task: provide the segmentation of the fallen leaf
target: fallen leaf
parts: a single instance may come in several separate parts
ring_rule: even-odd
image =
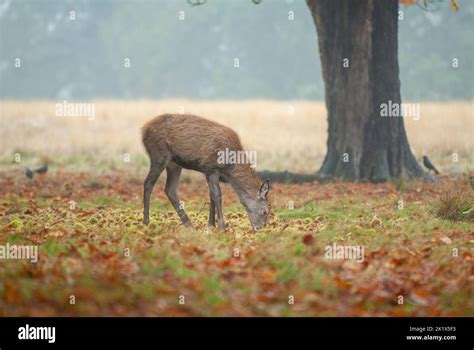
[[[451,244],[452,242],[452,240],[450,238],[446,236],[442,236],[441,238],[440,236],[440,240],[447,244]]]
[[[303,243],[307,245],[309,245],[313,243],[314,241],[314,237],[310,234],[308,234],[303,237]]]
[[[55,237],[61,237],[65,234],[63,232],[59,231],[52,231],[54,232],[50,232],[49,231],[48,236]]]

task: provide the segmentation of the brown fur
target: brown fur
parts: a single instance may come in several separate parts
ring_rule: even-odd
[[[256,195],[261,184],[254,170],[247,164],[217,164],[217,157],[218,151],[227,149],[235,151],[244,150],[238,136],[232,129],[213,121],[193,115],[166,114],[157,117],[146,123],[142,128],[143,142],[150,158],[157,152],[166,147],[172,154],[193,164],[192,168],[181,165],[185,168],[203,172],[218,169],[228,176],[224,181],[229,182],[235,187],[236,191],[241,190],[250,195]]]

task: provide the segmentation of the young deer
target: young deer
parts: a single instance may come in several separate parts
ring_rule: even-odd
[[[247,212],[252,226],[255,231],[265,226],[269,212],[267,201],[267,196],[269,189],[269,180],[264,181],[261,185],[250,164],[222,164],[218,160],[218,152],[226,149],[233,151],[243,151],[239,137],[232,129],[197,116],[187,115],[166,114],[157,117],[145,124],[142,129],[143,143],[151,161],[149,173],[144,182],[144,223],[149,224],[149,207],[150,197],[154,186],[161,173],[166,167],[167,173],[165,192],[181,220],[186,226],[192,226],[190,220],[180,202],[178,195],[178,186],[182,168],[198,171],[205,175],[208,183],[210,198],[209,226],[215,226],[215,213],[217,208],[218,225],[221,229],[225,229],[222,207],[222,197],[219,182],[229,183],[234,189]]]

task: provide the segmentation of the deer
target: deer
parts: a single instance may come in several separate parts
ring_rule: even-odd
[[[218,225],[221,230],[225,230],[227,226],[224,221],[220,182],[227,183],[232,187],[246,211],[253,230],[257,231],[265,226],[269,213],[269,208],[267,197],[270,187],[268,178],[261,183],[250,163],[222,162],[219,158],[219,152],[228,151],[244,151],[238,135],[230,128],[213,121],[195,115],[183,114],[163,114],[147,122],[142,128],[142,141],[150,160],[150,170],[144,181],[143,208],[143,221],[145,225],[149,224],[149,213],[150,199],[154,186],[161,174],[166,169],[167,174],[165,192],[181,221],[185,226],[192,227],[192,224],[181,203],[178,194],[179,180],[183,168],[203,173],[206,178],[209,190],[210,204],[208,227],[215,227],[216,211]]]

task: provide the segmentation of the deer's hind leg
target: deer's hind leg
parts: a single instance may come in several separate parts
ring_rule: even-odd
[[[192,226],[191,222],[185,211],[183,206],[179,199],[178,192],[179,183],[182,167],[173,162],[170,162],[167,168],[167,176],[165,189],[165,193],[175,209],[184,225],[188,226]]]

